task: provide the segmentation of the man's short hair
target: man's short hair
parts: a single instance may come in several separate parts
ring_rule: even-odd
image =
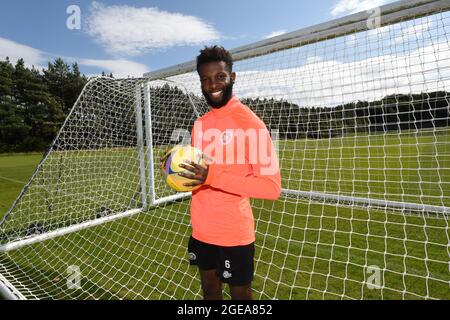
[[[228,70],[231,74],[232,70],[233,62],[231,54],[225,49],[221,46],[214,45],[214,46],[206,47],[200,51],[200,53],[197,57],[197,72],[199,72],[199,67],[204,64],[211,62],[218,62],[222,61],[225,62]]]

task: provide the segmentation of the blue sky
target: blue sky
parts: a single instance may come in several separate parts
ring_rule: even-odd
[[[27,64],[39,67],[46,66],[48,60],[61,57],[70,62],[78,61],[82,73],[93,75],[103,72],[112,72],[117,76],[139,76],[144,73],[193,59],[205,44],[220,44],[229,49],[261,40],[271,35],[292,31],[380,5],[392,2],[388,0],[318,0],[314,1],[282,0],[278,1],[244,0],[212,1],[202,0],[167,0],[163,1],[145,0],[105,0],[101,1],[51,0],[32,1],[28,0],[2,0],[0,15],[0,60],[8,56],[14,62],[20,57],[25,58]],[[79,7],[81,28],[72,30],[67,27],[67,21],[72,15],[67,13],[67,9],[74,5]]]

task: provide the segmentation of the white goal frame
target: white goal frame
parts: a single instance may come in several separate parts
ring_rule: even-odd
[[[346,35],[368,29],[368,22],[374,10],[368,10],[324,23],[298,30],[234,49],[229,51],[233,57],[233,61],[237,61],[260,56],[279,51]],[[371,206],[442,214],[449,215],[450,207],[428,205],[349,196],[336,195],[324,193],[293,190],[282,188],[282,195],[298,196],[311,199],[328,200],[350,205]],[[443,0],[404,0],[380,7],[380,27],[417,18],[424,14],[430,15],[450,8],[450,2]],[[144,74],[145,77],[151,80],[157,80],[167,78],[196,70],[196,61],[192,60],[175,66]]]
[[[158,198],[155,186],[155,167],[153,150],[152,145],[152,123],[149,81],[162,80],[174,76],[194,71],[196,67],[196,61],[190,61],[185,63],[144,74],[144,78],[136,90],[136,129],[138,145],[140,177],[140,187],[142,207],[51,231],[40,235],[34,235],[22,240],[0,245],[0,254],[14,250],[35,243],[40,242],[119,219],[135,215],[144,211],[150,207],[161,205],[191,196],[191,193],[182,193],[166,197]],[[234,61],[238,61],[308,44],[361,31],[368,30],[367,22],[371,15],[370,11],[358,13],[295,31],[231,50]],[[436,206],[431,205],[346,196],[323,193],[282,189],[283,196],[301,197],[309,199],[325,200],[347,205],[370,207],[382,207],[396,209],[443,214],[448,215],[450,211],[450,207]],[[431,15],[438,12],[450,10],[450,0],[404,0],[380,7],[380,27],[417,18],[423,15]],[[0,294],[9,299],[25,299],[24,295],[0,274]],[[27,189],[27,184],[12,207],[18,202]],[[46,158],[45,156],[36,171],[37,171]],[[145,119],[141,119],[143,109]],[[8,217],[9,211],[3,219],[4,220]],[[141,99],[142,93],[144,97],[143,103]],[[96,80],[92,79],[88,83]]]

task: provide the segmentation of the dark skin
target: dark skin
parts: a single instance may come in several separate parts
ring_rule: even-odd
[[[199,68],[199,75],[201,84],[201,88],[204,93],[208,95],[213,102],[219,102],[223,97],[223,92],[228,85],[232,82],[234,83],[236,76],[235,72],[230,72],[225,62],[222,61],[218,62],[213,62],[202,64]],[[192,162],[188,162],[179,166],[181,167],[191,172],[192,173],[180,173],[179,175],[193,180],[192,182],[184,184],[186,186],[190,186],[194,187],[203,184],[206,180],[208,173],[208,166],[204,167]],[[222,91],[222,94],[218,95],[213,95],[213,93]]]
[[[223,100],[225,88],[236,80],[236,74],[228,69],[225,62],[222,61],[218,62],[213,62],[202,64],[199,69],[199,73],[202,91],[214,102],[220,103]],[[201,281],[204,299],[207,300],[223,300],[222,289],[222,283],[220,279],[216,274],[216,269],[210,270],[200,270]],[[179,175],[192,180],[192,182],[185,183],[184,185],[194,187],[204,184],[208,175],[209,166],[204,167],[198,164],[191,162],[179,165],[191,173],[179,173]],[[233,300],[253,300],[251,283],[243,286],[234,286],[230,285],[230,293]],[[225,104],[227,101],[223,101]]]

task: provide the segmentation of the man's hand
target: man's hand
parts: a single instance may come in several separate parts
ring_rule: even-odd
[[[208,175],[209,167],[208,165],[204,167],[191,161],[185,161],[187,162],[179,165],[179,166],[184,169],[185,169],[192,173],[177,173],[181,176],[193,180],[192,182],[186,183],[183,185],[186,186],[193,187],[204,184]]]

